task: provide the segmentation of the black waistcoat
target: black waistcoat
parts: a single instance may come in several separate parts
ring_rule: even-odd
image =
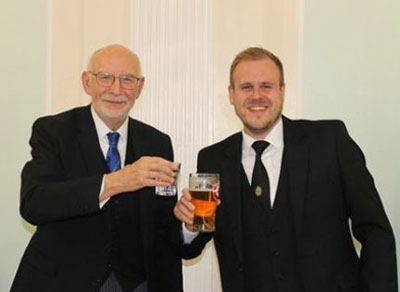
[[[130,193],[113,196],[105,207],[110,240],[109,250],[104,252],[109,254],[109,259],[104,280],[108,277],[110,272],[114,272],[119,283],[124,291],[131,291],[141,283],[146,280],[146,276],[144,260],[144,248],[141,234],[140,215],[140,196]],[[134,161],[133,151],[127,151],[126,162]]]
[[[107,210],[110,235],[111,239],[109,249],[109,259],[106,278],[111,271],[115,273],[116,277],[124,291],[131,291],[145,280],[144,250],[141,237],[139,212],[139,197],[131,194],[123,194],[111,199]],[[125,210],[128,199],[131,214],[127,215]],[[127,229],[123,225],[131,225],[130,234],[126,234]],[[129,249],[129,254],[125,252]]]
[[[260,200],[251,189],[245,173],[242,167],[242,214],[244,246],[244,271],[246,292],[303,292],[302,286],[297,267],[295,251],[293,220],[289,198],[289,183],[287,173],[286,165],[283,160],[277,192],[273,208],[268,210],[264,207]]]

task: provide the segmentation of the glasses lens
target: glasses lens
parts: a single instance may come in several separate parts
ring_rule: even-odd
[[[114,75],[104,72],[100,72],[96,74],[95,73],[91,73],[96,76],[97,84],[103,87],[111,87],[114,83],[116,77]],[[134,89],[136,86],[139,79],[140,78],[138,78],[131,74],[123,74],[118,77],[120,84],[121,87],[125,89]]]
[[[131,89],[135,88],[135,87],[137,83],[137,78],[132,75],[128,74],[124,74],[119,77],[120,82],[122,87],[126,89]]]
[[[114,81],[115,77],[113,75],[106,73],[101,72],[96,75],[96,77],[97,81],[100,86],[108,87],[112,85]]]

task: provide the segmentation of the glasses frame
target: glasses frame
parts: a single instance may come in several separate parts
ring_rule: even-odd
[[[120,86],[124,89],[128,90],[132,90],[136,89],[137,86],[139,81],[143,78],[139,77],[134,76],[136,75],[130,74],[122,74],[118,76],[105,72],[99,72],[95,73],[91,71],[89,71],[87,72],[95,76],[96,82],[99,86],[106,88],[108,88],[112,87],[115,82],[116,78],[120,79],[119,80]],[[107,86],[100,84],[98,77],[99,74],[104,74],[108,76],[113,78],[111,84]],[[135,85],[131,88],[127,88],[122,81],[121,78],[125,76],[128,76],[133,77],[136,81]]]

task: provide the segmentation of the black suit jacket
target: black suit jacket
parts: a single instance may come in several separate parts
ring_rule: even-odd
[[[290,187],[290,202],[294,220],[297,261],[306,292],[337,292],[342,291],[373,292],[398,292],[394,235],[371,176],[366,167],[364,157],[360,149],[349,136],[343,123],[339,121],[293,121],[283,117],[285,149]],[[220,266],[222,285],[225,292],[244,292],[243,263],[243,237],[240,198],[242,134],[238,133],[218,143],[201,150],[198,156],[198,172],[213,172],[220,173],[221,183],[220,196],[222,204],[218,206],[216,218],[216,230],[214,234],[201,234],[188,246],[186,257],[190,258],[199,254],[207,241],[213,236]],[[358,257],[352,241],[349,219],[351,219],[352,232],[362,245],[361,255]]]
[[[173,215],[173,209],[176,199],[156,196],[153,188],[144,188],[132,193],[121,194],[112,198],[107,204],[116,204],[114,216],[118,216],[118,224],[111,229],[107,205],[103,209],[99,209],[99,195],[103,176],[108,170],[101,150],[89,106],[74,109],[54,116],[40,118],[35,122],[30,142],[32,149],[32,160],[27,163],[22,172],[22,181],[20,211],[24,219],[38,227],[25,252],[16,275],[11,291],[53,292],[72,291],[77,292],[98,291],[101,280],[104,276],[111,253],[117,253],[120,258],[119,270],[124,277],[129,278],[132,274],[133,255],[132,248],[135,238],[140,237],[144,250],[145,273],[150,291],[182,291],[181,261],[178,252],[180,225]],[[133,119],[129,119],[126,165],[143,156],[159,156],[173,161],[173,154],[171,142],[168,136],[149,126]],[[138,216],[131,211],[134,197],[139,198],[139,206],[140,234],[132,234],[132,216]]]

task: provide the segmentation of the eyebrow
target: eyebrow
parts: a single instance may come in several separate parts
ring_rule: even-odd
[[[274,85],[275,83],[268,81],[263,81],[259,83],[255,83],[250,81],[246,81],[238,84],[239,86],[250,85],[258,85],[256,84],[263,85]]]

